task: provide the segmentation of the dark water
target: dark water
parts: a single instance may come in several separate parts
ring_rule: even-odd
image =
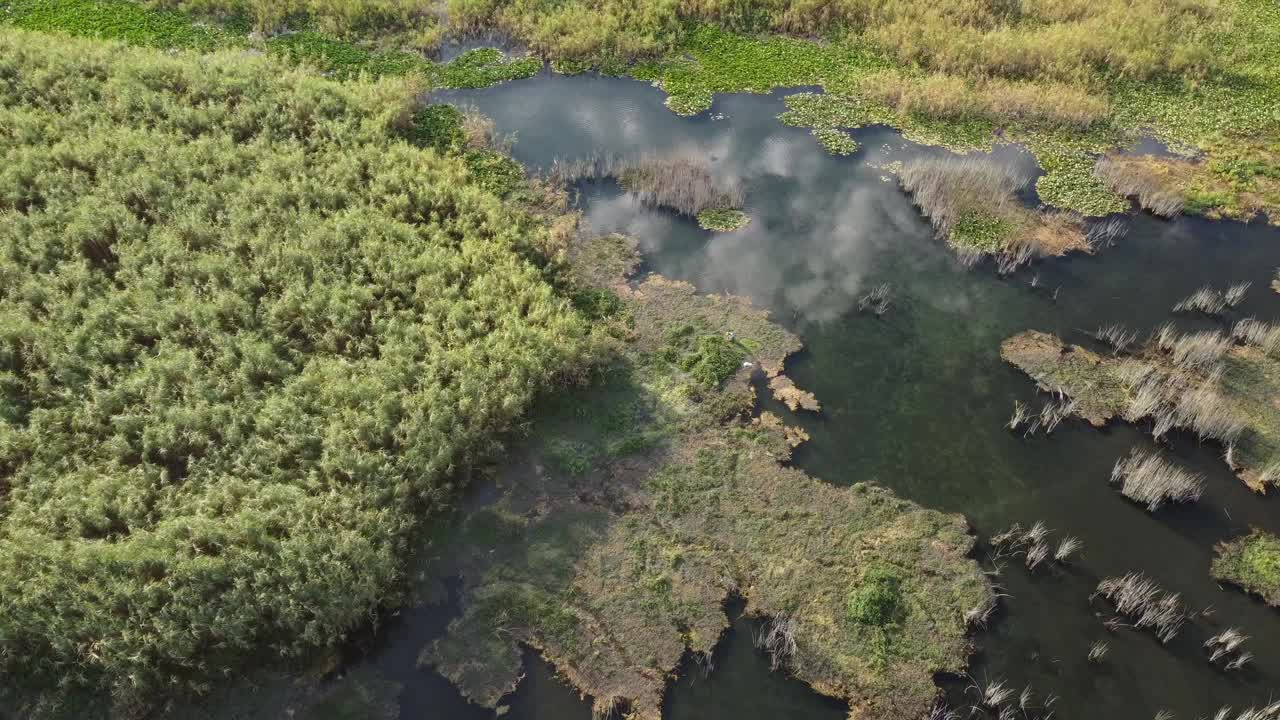
[[[789,364],[789,374],[824,402],[821,417],[794,417],[814,438],[795,459],[800,467],[836,485],[871,479],[927,506],[963,513],[983,538],[1013,523],[1038,521],[1084,541],[1083,556],[1068,570],[1030,575],[1012,564],[1000,578],[1010,595],[990,631],[980,635],[972,674],[1055,693],[1058,718],[1149,718],[1163,708],[1183,719],[1212,714],[1220,705],[1262,704],[1280,687],[1280,615],[1240,592],[1218,587],[1208,573],[1214,543],[1255,526],[1280,531],[1277,498],[1255,496],[1226,469],[1218,448],[1185,435],[1173,438],[1172,453],[1208,478],[1208,490],[1199,504],[1147,514],[1107,485],[1112,464],[1132,447],[1152,445],[1140,429],[1118,424],[1099,431],[1071,420],[1050,437],[1023,438],[1003,428],[1016,399],[1040,408],[1033,384],[997,356],[1002,339],[1023,329],[1044,329],[1080,343],[1082,330],[1116,322],[1144,331],[1172,318],[1168,308],[1200,285],[1253,280],[1254,286],[1234,316],[1280,321],[1280,299],[1268,287],[1280,258],[1280,231],[1264,226],[1127,216],[1128,234],[1096,255],[1043,261],[1004,279],[990,265],[962,268],[879,165],[932,151],[912,146],[888,128],[857,131],[862,150],[849,158],[830,157],[804,130],[782,126],[774,117],[784,109],[780,96],[722,96],[709,114],[684,119],[665,110],[661,91],[620,78],[546,76],[443,98],[476,106],[515,138],[514,157],[534,168],[585,155],[693,150],[711,159],[718,173],[742,179],[752,223],[734,234],[703,233],[691,220],[639,207],[606,182],[583,187],[582,207],[593,231],[625,231],[641,240],[647,268],[711,291],[748,295],[799,335],[808,347]],[[708,676],[690,667],[670,691],[669,718],[839,718],[845,710],[776,672],[752,649],[746,622],[740,619],[717,654],[717,668]],[[1107,606],[1088,602],[1098,578],[1141,569],[1194,607],[1216,609],[1163,647],[1148,633],[1104,631]],[[439,623],[410,622],[377,663],[405,686],[402,717],[479,718],[438,675],[408,669],[424,637],[444,626]],[[588,706],[532,658],[528,677],[512,699],[511,717],[546,720],[589,716]],[[1252,670],[1227,675],[1210,667],[1200,646],[1206,636],[1229,626],[1242,626],[1257,657]],[[870,285],[892,283],[893,306],[881,320],[857,312],[856,300]],[[1110,656],[1100,668],[1085,661],[1088,648],[1096,639],[1110,642]],[[1034,171],[1030,156],[1006,145],[995,152],[1002,160]],[[1182,318],[1184,328],[1209,322]]]

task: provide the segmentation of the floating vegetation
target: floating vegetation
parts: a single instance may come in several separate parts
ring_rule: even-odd
[[[727,232],[739,229],[747,225],[750,221],[750,216],[741,210],[729,208],[711,208],[699,212],[696,216],[697,223],[701,229],[722,232]]]
[[[1027,186],[1028,178],[1011,167],[985,158],[962,156],[947,158],[929,158],[914,160],[901,165],[898,172],[900,183],[933,226],[938,237],[947,241],[969,262],[983,255],[993,255],[1001,259],[1000,269],[1004,274],[1036,255],[1055,256],[1074,250],[1090,250],[1082,220],[1071,213],[1040,213],[1026,208],[1015,194]]]
[[[627,192],[647,206],[667,208],[690,217],[696,217],[707,211],[736,209],[742,206],[745,196],[740,184],[734,179],[719,178],[713,174],[703,154],[692,149],[661,155],[650,154],[631,157],[609,156],[595,156],[575,161],[555,161],[549,174],[554,182],[565,184],[586,180],[613,178]],[[711,219],[728,220],[729,216],[707,216]]]
[[[1177,303],[1173,307],[1173,312],[1200,312],[1212,316],[1220,315],[1228,304],[1223,294],[1212,287],[1205,286],[1198,289],[1190,295]]]
[[[817,689],[867,709],[868,720],[924,715],[934,703],[936,671],[963,672],[968,649],[966,611],[993,603],[990,581],[968,554],[974,544],[961,517],[928,512],[867,483],[839,489],[782,464],[790,455],[791,438],[776,416],[747,420],[756,398],[740,355],[716,367],[710,384],[683,370],[683,358],[707,345],[737,348],[774,380],[799,341],[741,298],[698,294],[690,285],[651,277],[629,288],[624,281],[630,262],[616,262],[620,275],[607,286],[624,288],[626,340],[617,347],[620,392],[595,388],[541,416],[527,442],[535,454],[559,438],[600,449],[585,475],[549,467],[531,476],[520,452],[496,474],[500,492],[491,507],[473,513],[511,517],[507,532],[446,538],[428,554],[443,564],[438,573],[462,575],[463,611],[420,657],[456,683],[465,697],[492,709],[520,679],[520,644],[534,644],[579,690],[596,698],[623,698],[634,717],[657,720],[671,674],[688,653],[711,653],[728,624],[723,603],[736,590],[750,617],[765,619],[756,638],[776,666]],[[611,448],[637,446],[626,439],[658,435],[660,452],[623,454]],[[585,244],[605,243],[629,261],[634,252],[609,236]],[[822,539],[797,556],[797,537]],[[595,258],[590,248],[570,253],[571,261]],[[795,570],[779,575],[780,562]]]
[[[1117,611],[1130,619],[1135,627],[1153,631],[1161,643],[1166,644],[1176,636],[1188,617],[1178,594],[1165,592],[1160,587],[1140,573],[1129,573],[1122,577],[1105,578],[1097,585],[1097,594],[1101,594],[1114,604]]]
[[[1090,648],[1087,655],[1088,661],[1094,664],[1099,664],[1103,662],[1109,651],[1109,644],[1105,641],[1096,641]]]
[[[811,133],[824,148],[833,155],[846,156],[858,151],[859,145],[848,131],[837,128],[812,128]]]
[[[1159,452],[1149,452],[1134,448],[1128,456],[1118,461],[1112,470],[1111,484],[1120,484],[1121,493],[1130,499],[1145,505],[1148,511],[1153,512],[1167,502],[1182,503],[1198,501],[1204,489],[1204,480],[1202,476],[1187,471],[1167,460]]]
[[[883,316],[890,306],[892,289],[891,284],[884,283],[876,286],[859,298],[858,306],[860,311],[870,311],[878,317]]]
[[[1258,596],[1271,606],[1280,607],[1280,537],[1255,528],[1250,534],[1217,545],[1210,573],[1218,580],[1230,583]]]

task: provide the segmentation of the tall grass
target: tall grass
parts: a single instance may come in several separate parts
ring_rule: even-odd
[[[756,633],[754,639],[756,647],[769,655],[771,667],[774,671],[791,666],[797,652],[797,643],[795,638],[796,622],[791,618],[781,617],[769,618]]]
[[[1220,315],[1228,304],[1223,294],[1212,287],[1206,286],[1196,289],[1192,294],[1173,305],[1173,312],[1200,312],[1212,316]]]
[[[1022,121],[1027,123],[1063,126],[1084,130],[1107,116],[1110,110],[1108,102],[1078,85],[1059,83],[1036,83],[1017,80],[989,79],[971,80],[955,75],[939,74],[919,76],[887,70],[869,75],[860,82],[859,89],[864,95],[891,107],[904,114],[920,113],[931,117],[954,118],[980,118],[996,122]]]
[[[1136,331],[1127,331],[1121,324],[1114,324],[1100,328],[1094,331],[1093,336],[1097,341],[1108,343],[1116,353],[1122,353],[1132,346],[1138,337]]]
[[[1204,479],[1177,466],[1157,453],[1146,452],[1135,448],[1128,456],[1118,461],[1113,469],[1110,482],[1119,485],[1121,493],[1130,499],[1145,505],[1149,511],[1154,512],[1167,502],[1182,503],[1197,501],[1203,492]]]
[[[949,236],[957,224],[969,215],[979,211],[998,216],[1007,214],[1019,204],[1014,194],[1026,186],[1030,178],[1010,167],[984,158],[965,156],[949,158],[926,158],[904,163],[899,175],[903,188],[912,195],[915,203],[941,236]]]
[[[1180,213],[1184,206],[1184,196],[1171,181],[1167,173],[1161,171],[1163,165],[1159,162],[1146,157],[1118,156],[1103,156],[1095,163],[1094,175],[1113,191],[1122,196],[1135,198],[1140,206],[1159,216],[1172,217]]]

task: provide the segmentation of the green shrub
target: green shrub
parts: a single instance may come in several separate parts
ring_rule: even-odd
[[[866,570],[849,595],[847,606],[848,617],[852,622],[862,625],[882,627],[894,624],[900,620],[903,609],[901,605],[902,597],[902,580],[899,570],[887,564],[874,564]]]
[[[551,236],[546,224],[501,201],[463,157],[415,147],[401,138],[416,127],[429,146],[453,146],[444,111],[412,123],[416,88],[403,81],[336,83],[236,52],[199,59],[0,29],[0,283],[0,471],[5,487],[0,524],[0,668],[7,692],[19,688],[50,702],[77,690],[111,695],[97,710],[134,706],[173,692],[202,691],[260,658],[302,662],[364,622],[397,592],[410,532],[456,496],[459,468],[491,452],[494,437],[521,414],[541,387],[582,360],[587,325],[534,262]]]
[[[741,365],[745,357],[745,353],[730,341],[719,335],[704,335],[697,338],[694,349],[680,359],[680,367],[691,375],[694,380],[705,387],[715,387],[735,373]]]

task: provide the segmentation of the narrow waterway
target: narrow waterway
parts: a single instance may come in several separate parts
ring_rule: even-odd
[[[545,169],[557,158],[683,151],[705,155],[718,173],[741,179],[752,223],[735,233],[715,234],[700,230],[691,219],[641,207],[606,182],[583,185],[579,202],[592,232],[623,231],[640,239],[647,270],[692,282],[702,291],[748,295],[804,340],[807,348],[789,364],[789,375],[824,402],[821,416],[791,417],[812,435],[795,464],[832,484],[875,481],[927,506],[964,514],[980,537],[1037,520],[1084,541],[1083,555],[1068,569],[1028,574],[1014,561],[999,578],[1009,596],[989,631],[975,637],[974,675],[1057,695],[1057,718],[1133,720],[1167,709],[1181,719],[1210,715],[1223,705],[1261,704],[1280,688],[1280,615],[1237,590],[1219,587],[1208,574],[1213,545],[1254,526],[1280,532],[1280,500],[1254,495],[1226,469],[1218,448],[1182,434],[1171,439],[1171,453],[1209,479],[1201,502],[1149,514],[1122,498],[1107,482],[1113,463],[1133,447],[1153,445],[1141,429],[1120,424],[1098,430],[1070,420],[1050,436],[1023,437],[1004,428],[1015,400],[1040,408],[1032,382],[999,359],[1000,341],[1027,328],[1085,343],[1084,331],[1116,322],[1145,332],[1170,319],[1187,329],[1213,322],[1170,315],[1171,305],[1203,284],[1254,283],[1244,302],[1230,317],[1280,321],[1280,299],[1268,286],[1280,258],[1280,230],[1266,226],[1125,215],[1128,233],[1100,253],[1043,261],[1002,278],[989,263],[966,269],[933,236],[929,227],[881,165],[940,150],[915,147],[886,127],[856,131],[861,150],[849,157],[831,157],[802,129],[785,127],[775,119],[784,108],[781,95],[719,97],[710,113],[683,119],[665,109],[663,93],[640,82],[589,75],[567,77],[546,73],[534,79],[435,98],[474,105],[514,138],[513,155],[532,169]],[[669,692],[669,718],[839,718],[845,710],[777,672],[751,647],[749,622],[740,619],[717,653],[714,671],[688,667]],[[1104,630],[1110,607],[1089,598],[1099,578],[1139,570],[1182,596],[1190,608],[1213,608],[1166,647],[1148,633]],[[442,628],[448,611],[437,611],[432,622],[407,620],[375,662],[403,687],[402,718],[487,716],[465,704],[442,678],[411,666],[425,638]],[[506,717],[546,720],[589,716],[588,705],[534,658]],[[1200,646],[1206,636],[1235,625],[1251,635],[1256,665],[1241,673],[1214,670]],[[882,318],[857,312],[857,297],[880,282],[893,286],[893,304]],[[1034,161],[1016,147],[1003,146],[994,155],[1034,173]],[[1085,659],[1092,642],[1109,642],[1107,662],[1095,666]]]

